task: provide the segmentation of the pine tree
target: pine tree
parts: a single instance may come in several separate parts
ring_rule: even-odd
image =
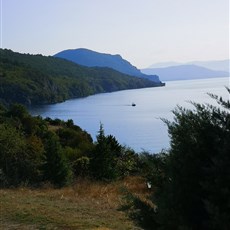
[[[49,181],[55,185],[58,186],[63,186],[71,182],[72,173],[65,156],[63,153],[62,149],[57,137],[54,133],[48,131],[47,136],[47,140],[45,146],[45,158],[46,156],[44,167],[44,179]]]
[[[97,136],[97,142],[95,148],[95,149],[91,158],[91,172],[94,178],[98,179],[99,180],[103,180],[110,181],[115,179],[118,177],[117,162],[117,158],[119,155],[121,151],[121,147],[117,141],[116,138],[111,135],[107,136],[105,136],[105,135],[102,123],[100,126],[99,134]]]

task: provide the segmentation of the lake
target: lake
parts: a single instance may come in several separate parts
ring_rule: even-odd
[[[133,90],[127,90],[110,93],[99,94],[91,96],[85,98],[69,100],[62,103],[34,107],[29,110],[32,115],[40,115],[43,117],[57,118],[65,120],[72,119],[76,125],[78,125],[83,129],[90,133],[95,141],[101,123],[103,124],[106,135],[111,134],[115,136],[120,143],[128,146],[139,152],[145,150],[155,154],[163,149],[170,148],[169,139],[167,131],[167,127],[160,118],[165,118],[173,121],[172,110],[178,105],[188,108],[192,108],[192,105],[187,101],[192,101],[202,103],[208,103],[216,105],[215,101],[207,95],[208,92],[223,96],[226,100],[229,97],[225,86],[229,86],[229,78],[214,78],[210,79],[191,80],[179,81],[173,81],[167,82],[165,87],[148,88]],[[132,106],[133,102],[137,106]]]

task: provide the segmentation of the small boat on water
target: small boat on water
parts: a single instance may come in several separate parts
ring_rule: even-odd
[[[132,106],[136,106],[136,104],[134,103],[132,103]]]

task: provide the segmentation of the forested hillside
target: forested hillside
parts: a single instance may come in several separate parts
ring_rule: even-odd
[[[68,61],[57,58],[38,55],[22,54],[14,52],[10,50],[0,49],[0,101],[5,104],[14,103],[20,103],[26,105],[30,105],[61,102],[67,99],[83,97],[98,93],[111,92],[119,90],[159,86],[159,84],[147,80],[129,76],[108,68],[92,68],[84,67]]]
[[[137,162],[137,156],[134,151],[119,144],[115,137],[105,135],[102,124],[95,144],[90,135],[78,126],[74,124],[72,120],[64,121],[57,119],[53,120],[49,118],[43,119],[40,117],[32,117],[23,105],[15,104],[6,109],[4,106],[0,105],[0,187],[18,186],[24,184],[37,186],[47,182],[59,187],[69,184],[74,181],[77,177],[89,177],[93,179],[105,181],[111,181],[128,175],[136,170]]]

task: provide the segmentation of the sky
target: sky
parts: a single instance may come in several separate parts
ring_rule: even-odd
[[[52,55],[67,49],[85,48],[104,53],[119,54],[138,68],[145,68],[155,63],[174,61],[178,62],[201,61],[229,59],[229,0],[0,0],[1,24],[1,30],[0,42],[1,48],[5,48],[10,49],[16,52],[33,54]]]

